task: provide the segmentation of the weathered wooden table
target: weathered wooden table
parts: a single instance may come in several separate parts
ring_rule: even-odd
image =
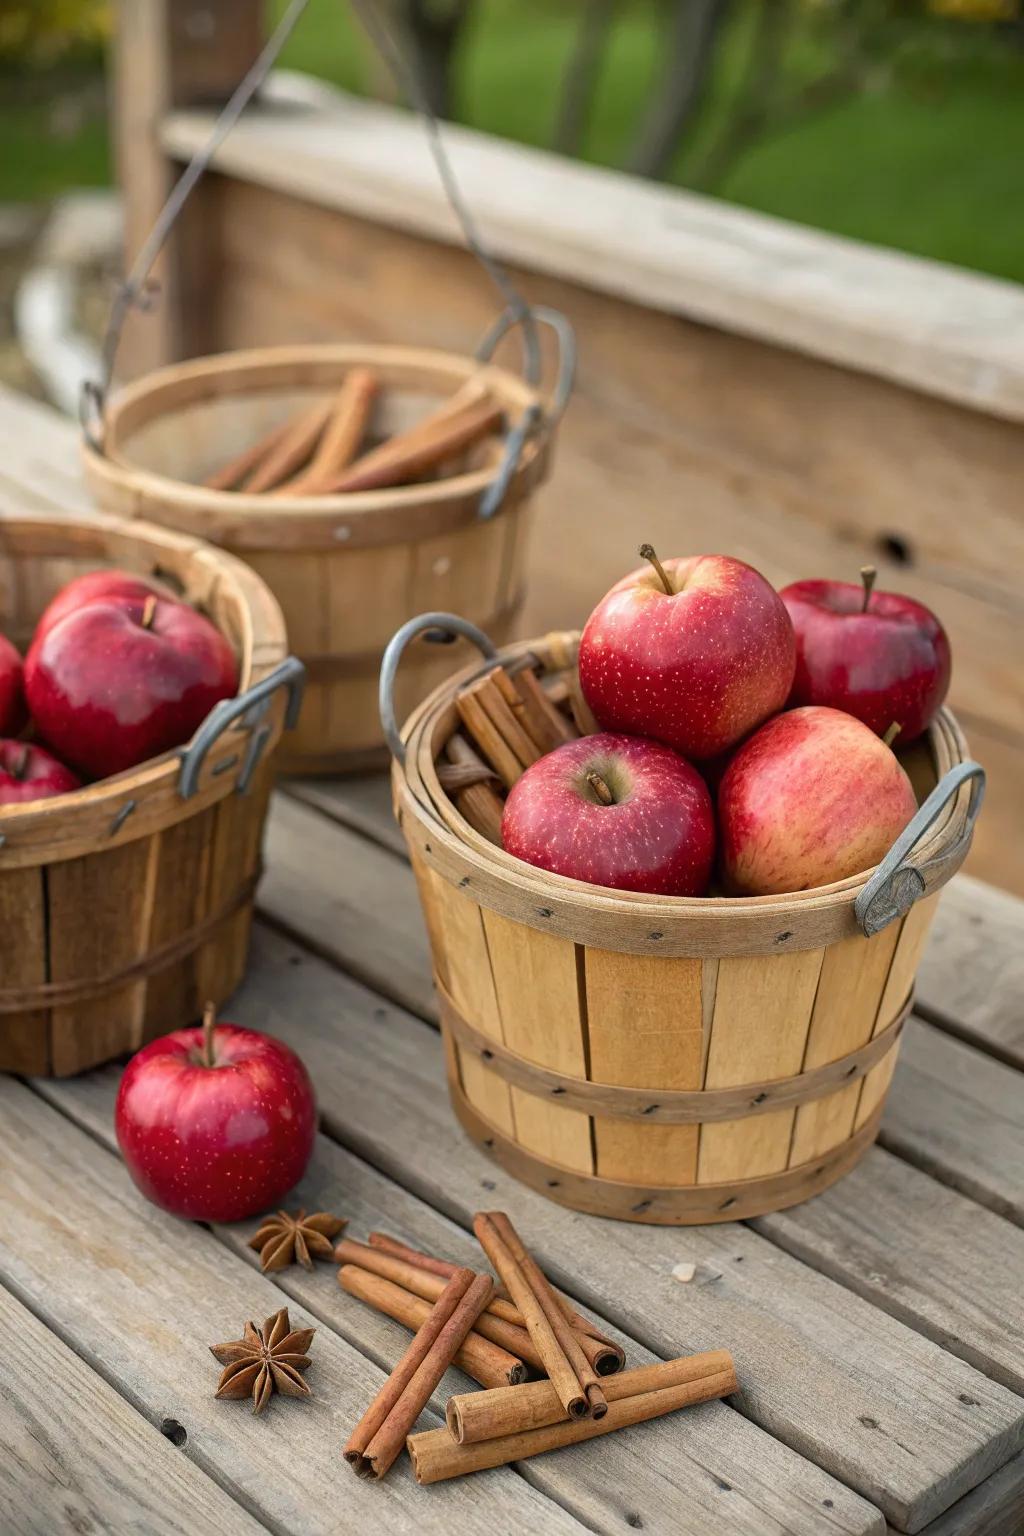
[[[137,1195],[117,1157],[111,1127],[117,1068],[62,1082],[0,1080],[0,1531],[6,1536],[43,1532],[234,1533],[407,1532],[492,1536],[641,1530],[682,1536],[863,1536],[890,1528],[939,1536],[1007,1536],[1024,1531],[1024,903],[961,876],[945,892],[878,1146],[839,1186],[801,1208],[743,1225],[690,1229],[628,1227],[570,1214],[515,1184],[469,1146],[448,1109],[426,950],[413,883],[381,781],[290,786],[274,807],[250,975],[228,1015],[286,1038],[305,1057],[319,1092],[324,1124],[310,1173],[290,1203],[347,1215],[354,1237],[381,1226],[420,1246],[473,1262],[470,1216],[479,1206],[508,1208],[555,1280],[620,1334],[632,1362],[725,1345],[736,1355],[739,1396],[511,1468],[421,1490],[403,1463],[382,1486],[359,1483],[340,1460],[345,1437],[404,1344],[404,1332],[339,1290],[332,1265],[262,1277],[246,1244],[254,1224],[208,1230],[168,1218]],[[243,1405],[213,1401],[218,1369],[206,1349],[285,1304],[316,1332],[311,1404],[279,1400],[258,1420]],[[72,429],[40,408],[0,396],[0,508],[82,504]],[[691,1284],[671,1279],[672,1265],[687,1258],[697,1265]],[[433,1406],[467,1382],[454,1373]]]

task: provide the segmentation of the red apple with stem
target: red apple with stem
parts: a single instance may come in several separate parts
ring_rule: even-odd
[[[794,625],[798,661],[790,701],[794,705],[823,705],[847,711],[881,736],[892,723],[899,724],[901,746],[923,734],[944,701],[950,683],[951,661],[949,642],[941,623],[927,607],[904,595],[874,590],[875,568],[867,565],[861,570],[862,584],[824,580],[797,581],[779,593]]]
[[[227,1223],[253,1216],[278,1202],[303,1176],[312,1152],[317,1124],[314,1092],[304,1064],[290,1047],[271,1036],[228,1023],[215,1024],[213,1004],[207,1004],[202,1027],[181,1029],[153,1041],[131,1058],[121,1080],[115,1110],[115,1127],[119,1146],[133,1180],[147,1198],[176,1215],[195,1220]]]
[[[112,567],[86,573],[72,580],[57,593],[40,616],[32,640],[37,641],[65,616],[94,601],[126,598],[144,602],[153,593],[167,601],[176,601],[173,595],[158,582]]]
[[[36,744],[20,740],[0,739],[0,806],[16,805],[49,798],[71,792],[81,787],[81,780],[54,756]]]
[[[596,885],[660,895],[700,896],[706,892],[714,857],[715,833],[711,797],[698,772],[673,750],[655,742],[619,734],[599,733],[563,744],[530,766],[510,790],[502,817],[502,840],[505,851],[537,867]]]
[[[785,711],[766,723],[736,752],[719,786],[717,802],[723,875],[728,889],[735,894],[760,895],[802,891],[866,871],[879,862],[916,811],[917,803],[910,781],[889,746],[860,721],[837,709],[811,706]]]
[[[591,613],[580,642],[579,673],[585,697],[602,728],[652,737],[697,760],[709,759],[733,746],[762,721],[784,706],[793,680],[796,646],[788,614],[773,587],[747,563],[724,556],[698,556],[661,562],[649,544],[639,550],[649,564],[619,581]]]
[[[24,701],[23,680],[23,663],[19,652],[7,638],[0,633],[0,737],[15,736],[23,727],[27,718]]]
[[[74,766],[98,778],[116,774],[186,742],[218,701],[237,692],[238,667],[229,643],[209,620],[182,602],[167,601],[151,593],[143,600],[125,597],[92,602],[67,614],[33,642],[26,660],[25,682],[27,701],[40,735]]]

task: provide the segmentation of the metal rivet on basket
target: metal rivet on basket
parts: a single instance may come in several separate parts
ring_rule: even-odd
[[[647,1210],[653,1202],[649,1199],[640,1202],[631,1208],[631,1213],[635,1214],[639,1214]]]
[[[493,1059],[493,1052],[487,1048],[483,1048],[481,1051],[481,1059],[485,1061],[489,1061]]]
[[[547,907],[541,907],[536,909],[538,915],[544,918],[550,918],[553,914],[553,910]]]
[[[108,835],[113,836],[119,831],[137,806],[135,800],[128,800],[121,808],[115,816],[111,824]]]
[[[563,1087],[559,1086],[555,1087],[551,1090],[552,1095],[560,1095],[564,1094],[567,1090]]]
[[[793,936],[791,931],[784,931],[784,932],[776,936],[775,943],[779,944],[788,941]]]
[[[855,1075],[858,1071],[858,1067],[856,1063],[849,1068],[845,1074],[846,1077],[851,1077]]]
[[[211,771],[212,777],[217,777],[222,775],[238,765],[239,759],[239,755],[235,754],[216,763]]]
[[[651,931],[648,936],[652,941],[658,941],[664,937],[663,932],[659,931]]]
[[[459,882],[459,887],[463,889],[469,886],[471,882],[469,876],[464,876]]]
[[[489,1149],[493,1148],[494,1144],[493,1138],[485,1138],[482,1143],[485,1149]]]
[[[729,1197],[717,1208],[721,1211],[725,1211],[732,1207],[736,1202],[736,1197]]]
[[[425,853],[429,854],[432,852],[432,848],[429,843],[425,843],[424,848]]]
[[[556,1188],[560,1187],[560,1180],[555,1179],[546,1181],[546,1187],[551,1188]]]
[[[656,1103],[646,1107],[641,1113],[646,1116],[655,1112],[661,1107]]]
[[[0,834],[0,849],[6,844],[7,839],[5,834]]]
[[[333,538],[339,542],[347,542],[351,537],[351,528],[346,525],[340,525],[333,530]]]
[[[750,1101],[754,1105],[762,1103],[769,1097],[766,1091],[762,1091]]]

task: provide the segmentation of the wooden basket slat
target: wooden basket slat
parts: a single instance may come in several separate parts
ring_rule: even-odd
[[[403,430],[475,375],[484,380],[512,421],[540,396],[505,369],[442,353],[390,346],[305,345],[252,350],[175,365],[132,384],[107,408],[104,452],[84,449],[85,473],[100,504],[116,512],[188,530],[249,560],[281,602],[294,651],[310,664],[311,678],[302,720],[278,759],[282,772],[351,772],[386,760],[376,701],[380,654],[394,630],[417,611],[447,609],[461,612],[502,641],[522,600],[530,495],[547,473],[550,434],[545,428],[527,442],[499,515],[484,523],[478,517],[480,497],[498,465],[502,445],[495,439],[441,467],[436,480],[389,490],[311,498],[209,491],[201,482],[210,471],[312,402],[333,394],[353,364],[374,368],[385,383],[369,423],[371,439]],[[415,704],[445,675],[444,666],[429,656],[411,659],[401,682],[400,703]],[[316,665],[333,658],[349,665],[332,676]]]
[[[920,958],[924,948],[939,896],[938,891],[916,903],[904,919],[874,1026],[876,1034],[894,1014],[911,991]],[[891,1052],[869,1072],[862,1083],[854,1121],[854,1130],[859,1129],[883,1101],[888,1090],[898,1057],[898,1049]]]
[[[698,1088],[702,1085],[704,1053],[701,960],[676,958],[661,960],[588,948],[585,955],[586,999],[591,1080],[642,1088],[652,1083],[669,1088]],[[597,1175],[626,1182],[694,1184],[697,1172],[698,1126],[642,1124],[595,1116],[593,1128]]]
[[[211,807],[194,817],[164,829],[158,836],[157,883],[150,937],[154,946],[170,943],[199,924],[208,914],[206,898],[206,863],[217,807]],[[195,953],[147,978],[144,1034],[146,1041],[180,1026],[183,1020],[197,1018],[205,1000],[199,992]]]
[[[38,868],[11,871],[0,879],[0,977],[5,988],[37,987],[47,981],[47,912],[43,869]],[[48,1012],[44,1010],[27,1010],[15,1013],[0,1013],[0,1069],[27,1075],[46,1075],[50,1072],[51,1055]]]
[[[804,1071],[839,1059],[863,1044],[890,1021],[879,1017],[881,1001],[903,924],[896,922],[870,938],[856,935],[830,947],[825,951],[802,1067]],[[791,1167],[819,1156],[851,1135],[861,1088],[859,1080],[822,1099],[800,1106],[796,1112],[789,1162]]]

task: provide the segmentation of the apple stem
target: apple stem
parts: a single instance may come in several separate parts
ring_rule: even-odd
[[[214,1037],[216,1014],[215,1004],[211,1001],[207,1001],[204,1008],[202,1023],[203,1034],[202,1055],[203,1065],[212,1069],[216,1064],[214,1049]]]
[[[901,729],[900,723],[894,721],[889,725],[882,738],[885,745],[891,748],[894,741],[900,733]]]
[[[861,612],[867,612],[877,573],[876,567],[869,565],[861,566],[860,574],[864,590],[864,594]]]
[[[675,590],[662,564],[659,559],[653,546],[649,543],[643,543],[638,550],[640,557],[651,563],[657,573],[667,595],[675,595]]]
[[[586,773],[585,778],[587,783],[593,790],[599,802],[606,806],[614,803],[614,797],[605,780],[596,772],[592,770]]]
[[[14,766],[12,770],[12,776],[19,782],[24,780],[26,776],[29,760],[29,748],[27,744],[24,747],[20,758]]]
[[[152,594],[146,598],[141,619],[141,627],[148,630],[151,626],[155,615],[155,611],[157,603],[157,598],[156,594]]]

